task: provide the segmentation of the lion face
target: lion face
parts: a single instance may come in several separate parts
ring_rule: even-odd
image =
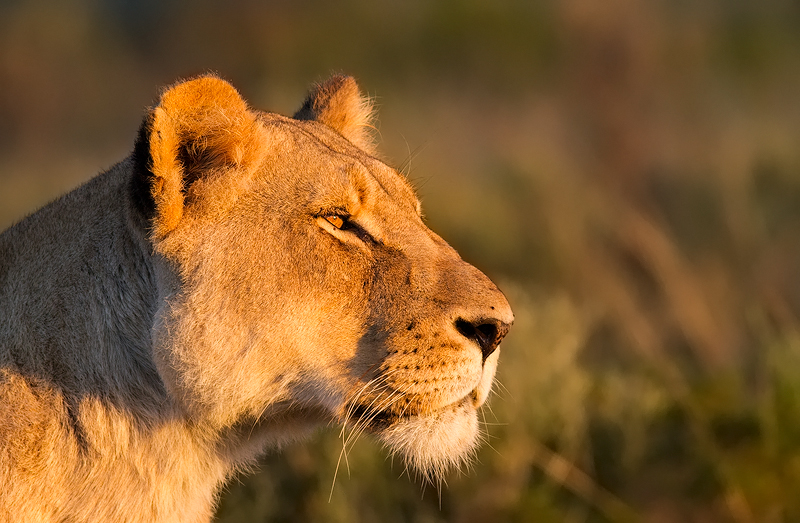
[[[498,359],[498,345],[514,319],[508,303],[496,286],[423,223],[416,195],[402,175],[370,155],[363,129],[368,111],[351,78],[335,77],[315,90],[295,118],[250,111],[227,83],[208,77],[178,85],[164,95],[140,137],[150,149],[146,182],[153,202],[151,240],[164,265],[160,291],[165,299],[154,330],[158,371],[186,414],[218,431],[244,422],[269,426],[336,420],[355,429],[371,431],[423,473],[435,473],[468,457],[478,440],[477,411],[489,393]]]

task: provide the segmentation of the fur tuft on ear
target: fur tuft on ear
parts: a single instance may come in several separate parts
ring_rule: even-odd
[[[247,170],[261,155],[262,151],[255,114],[248,110],[246,103],[231,85],[218,77],[207,75],[172,86],[163,92],[158,106],[147,115],[142,125],[134,152],[134,159],[145,179],[143,183],[147,190],[139,189],[140,201],[147,201],[152,207],[152,231],[155,237],[163,237],[177,226],[184,212],[184,197],[191,184],[217,174],[223,170],[234,168]]]
[[[301,120],[313,120],[325,124],[337,131],[355,145],[371,154],[375,154],[375,146],[372,136],[374,108],[370,99],[362,95],[355,80],[351,76],[335,75],[326,81],[315,86],[311,91],[300,109],[295,113],[294,118]]]

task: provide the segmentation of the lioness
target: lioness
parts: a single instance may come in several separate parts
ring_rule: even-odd
[[[332,420],[373,433],[420,471],[432,475],[469,457],[477,438],[477,408],[485,401],[493,380],[499,344],[514,318],[507,302],[496,286],[424,225],[413,189],[401,175],[374,157],[368,131],[371,108],[351,77],[336,76],[315,88],[293,118],[250,109],[231,85],[209,75],[169,87],[145,118],[130,157],[0,234],[0,517],[5,521],[199,522],[211,519],[217,490],[227,477],[268,447],[295,439]]]

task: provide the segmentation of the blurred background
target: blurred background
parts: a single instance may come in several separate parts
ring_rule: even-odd
[[[183,77],[213,70],[234,83],[253,106],[291,115],[311,83],[338,71],[354,75],[379,106],[379,140],[387,162],[403,170],[420,192],[428,224],[504,288],[515,310],[517,322],[503,345],[497,392],[482,413],[486,442],[470,469],[449,476],[446,487],[425,486],[364,435],[349,453],[349,469],[334,474],[342,443],[336,426],[321,431],[310,441],[267,454],[254,474],[235,478],[224,489],[217,517],[219,522],[487,522],[491,521],[584,522],[800,522],[800,125],[800,4],[794,0],[728,1],[544,0],[339,1],[1,0],[0,5],[0,224],[3,228],[128,155],[145,108],[155,102],[161,87]]]

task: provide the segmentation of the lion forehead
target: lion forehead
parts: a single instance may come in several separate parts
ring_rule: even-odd
[[[404,175],[378,158],[355,146],[330,127],[315,121],[299,121],[271,113],[260,113],[259,120],[268,132],[268,140],[272,140],[274,145],[283,144],[287,153],[291,153],[296,161],[286,163],[284,155],[273,154],[266,160],[265,169],[276,166],[294,168],[300,180],[307,182],[308,187],[316,192],[315,196],[324,199],[342,198],[345,193],[354,193],[360,202],[367,200],[374,206],[387,201],[394,201],[420,216],[421,204],[412,185]]]

